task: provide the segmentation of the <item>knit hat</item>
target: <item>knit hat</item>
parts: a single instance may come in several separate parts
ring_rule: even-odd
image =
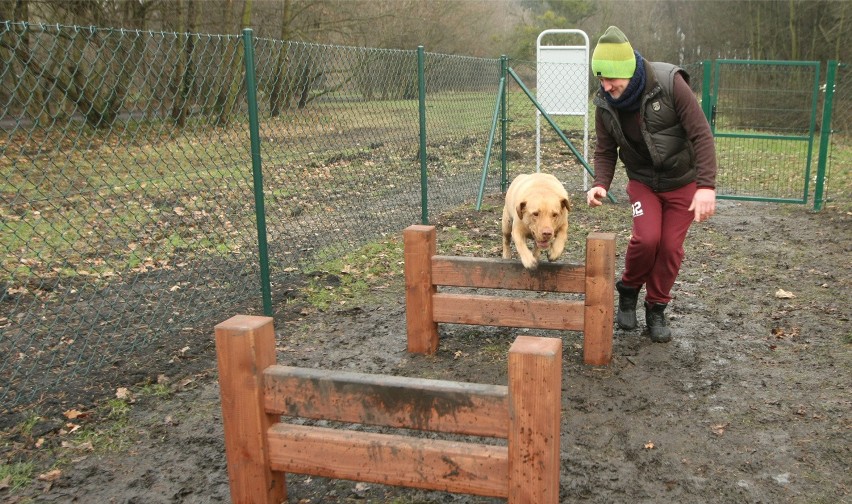
[[[628,79],[633,76],[636,66],[636,59],[633,49],[624,33],[618,27],[610,26],[600,38],[593,52],[591,65],[593,74],[597,77],[612,78],[624,78]]]

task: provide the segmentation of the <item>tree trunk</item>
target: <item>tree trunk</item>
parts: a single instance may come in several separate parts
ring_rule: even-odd
[[[270,113],[272,117],[276,117],[280,115],[283,100],[282,91],[287,81],[286,55],[290,33],[289,27],[290,21],[291,0],[284,0],[281,20],[280,39],[283,45],[279,48],[273,75],[273,83],[270,95]]]

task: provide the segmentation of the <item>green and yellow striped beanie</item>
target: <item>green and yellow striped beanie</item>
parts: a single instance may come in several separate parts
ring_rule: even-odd
[[[636,61],[633,49],[624,33],[618,27],[610,26],[600,38],[593,52],[591,65],[593,74],[597,77],[612,78],[624,78],[628,79],[632,77],[636,67]]]

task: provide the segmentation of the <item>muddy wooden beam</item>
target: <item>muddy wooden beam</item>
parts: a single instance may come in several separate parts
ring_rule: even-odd
[[[508,386],[456,382],[281,366],[271,366],[265,370],[265,406],[267,411],[289,416],[357,423],[491,437],[506,438],[508,434]]]

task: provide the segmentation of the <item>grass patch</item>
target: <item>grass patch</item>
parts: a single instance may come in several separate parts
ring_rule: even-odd
[[[398,280],[403,269],[403,246],[401,238],[393,238],[366,244],[353,252],[344,256],[317,262],[318,270],[327,273],[314,275],[309,281],[304,291],[308,303],[320,310],[326,310],[333,306],[340,306],[351,304],[357,300],[360,303],[369,301],[377,296],[394,281]],[[338,281],[330,282],[331,277]]]
[[[33,478],[35,471],[35,465],[31,462],[19,462],[8,464],[0,464],[0,490],[4,487],[14,491],[29,485]]]

